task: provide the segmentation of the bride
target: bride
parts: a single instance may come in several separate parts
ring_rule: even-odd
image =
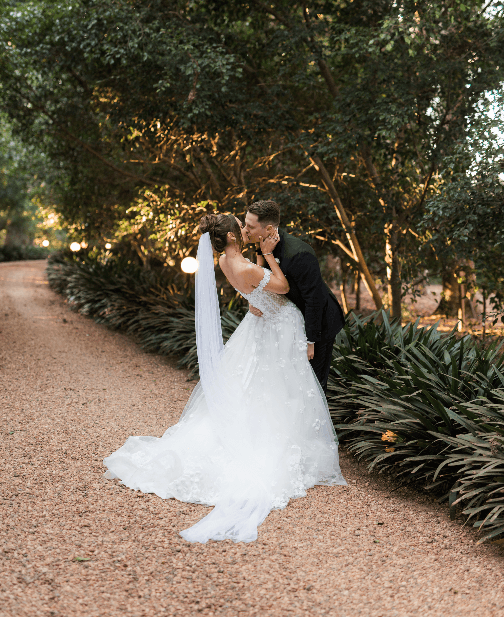
[[[119,449],[104,460],[107,478],[118,478],[129,488],[155,494],[162,498],[215,506],[209,514],[180,535],[188,541],[205,543],[210,539],[249,542],[257,540],[257,529],[272,509],[284,509],[290,499],[306,496],[306,490],[317,484],[346,485],[339,468],[337,439],[322,389],[309,363],[303,317],[298,308],[284,296],[290,288],[272,253],[279,240],[278,231],[261,240],[261,251],[271,270],[252,263],[242,255],[245,230],[234,216],[209,214],[201,218],[196,281],[196,335],[200,378],[178,423],[167,430],[162,437],[132,436]],[[248,313],[227,343],[223,345],[214,267],[213,250],[221,254],[219,265],[231,285],[251,304],[263,312],[261,317]]]

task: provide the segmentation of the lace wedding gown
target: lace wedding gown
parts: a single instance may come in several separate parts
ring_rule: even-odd
[[[252,293],[242,295],[254,306],[263,312],[262,318],[249,312],[223,348],[221,364],[214,394],[230,411],[221,422],[209,410],[201,381],[195,388],[178,423],[167,430],[161,438],[146,436],[130,436],[124,445],[104,460],[108,478],[118,478],[129,488],[155,494],[164,499],[175,498],[180,501],[215,506],[211,513],[180,535],[190,542],[205,542],[210,539],[250,542],[257,538],[257,528],[271,510],[285,508],[291,498],[305,497],[307,489],[317,484],[346,485],[339,468],[337,439],[323,392],[307,358],[307,345],[302,314],[296,306],[284,296],[264,290],[272,273],[264,268],[264,278]]]

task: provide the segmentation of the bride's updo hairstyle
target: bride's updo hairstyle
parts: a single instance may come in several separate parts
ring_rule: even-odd
[[[217,253],[222,253],[229,242],[227,236],[229,232],[233,233],[236,239],[236,243],[241,251],[243,244],[240,226],[233,215],[219,214],[207,214],[202,217],[199,224],[199,228],[202,234],[209,232],[212,246]]]

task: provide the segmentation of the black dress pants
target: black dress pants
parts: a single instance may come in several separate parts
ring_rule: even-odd
[[[314,356],[310,363],[323,389],[325,394],[327,390],[327,384],[332,358],[332,352],[336,336],[331,339],[315,342],[314,352]]]

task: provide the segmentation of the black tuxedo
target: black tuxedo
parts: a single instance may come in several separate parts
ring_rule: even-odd
[[[325,392],[332,356],[332,349],[336,335],[343,328],[345,321],[343,312],[337,300],[322,279],[319,263],[311,246],[283,230],[279,230],[280,240],[273,252],[273,256],[279,260],[279,265],[289,284],[290,290],[286,295],[300,310],[304,317],[307,340],[315,343],[314,357],[311,364]]]

